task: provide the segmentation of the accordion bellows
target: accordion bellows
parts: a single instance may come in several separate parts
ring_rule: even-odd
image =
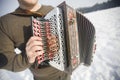
[[[46,34],[52,33],[53,34],[58,37],[59,49],[57,53],[58,54],[53,55],[52,53],[48,54],[47,52],[40,56],[38,56],[39,62],[38,62],[39,64],[44,61],[46,60],[50,60],[49,61],[48,63],[52,66],[62,71],[69,72],[67,73],[72,73],[72,71],[76,69],[80,64],[89,65],[91,64],[92,60],[93,51],[93,47],[95,39],[95,29],[92,23],[79,12],[78,12],[69,6],[64,2],[62,3],[50,12],[42,19],[38,17],[32,17],[32,23],[33,35],[36,36],[41,36],[42,33],[43,42],[45,46],[44,45],[45,52],[47,47],[46,40]],[[37,28],[34,26],[38,26]]]

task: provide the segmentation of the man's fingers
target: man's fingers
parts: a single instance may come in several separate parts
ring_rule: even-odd
[[[40,37],[32,36],[28,41],[26,45],[26,46],[29,45],[34,41],[42,41],[42,38]]]
[[[28,41],[26,45],[26,55],[27,53],[29,63],[34,63],[35,59],[37,56],[42,54],[43,53],[44,53],[42,39],[39,37],[34,36],[32,37],[28,40]]]
[[[42,55],[43,55],[44,51],[42,49],[41,51],[37,51],[32,53],[32,54],[28,56],[28,60],[30,64],[31,63],[35,62],[36,57]]]
[[[31,42],[29,45],[25,46],[30,49],[35,48],[33,47],[38,46],[42,47],[43,45],[42,41],[35,41]],[[40,47],[40,49],[41,49],[41,48]]]

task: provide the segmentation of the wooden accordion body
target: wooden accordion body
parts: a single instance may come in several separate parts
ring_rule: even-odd
[[[39,30],[42,30],[37,32],[39,32],[43,31],[43,35],[48,32],[45,31],[48,27],[50,33],[51,33],[57,36],[58,37],[59,47],[58,53],[54,55],[53,59],[51,59],[50,60],[52,54],[45,53],[44,58],[41,58],[41,62],[45,60],[50,59],[49,63],[52,66],[62,71],[69,72],[67,73],[72,73],[72,71],[76,69],[80,64],[89,65],[91,64],[93,52],[93,46],[95,39],[95,29],[91,22],[80,13],[75,10],[69,6],[64,2],[58,6],[50,12],[44,17],[44,20],[38,19],[40,18],[32,17],[32,21],[36,20],[42,24],[42,28]],[[34,22],[32,22],[33,35],[39,34],[40,33],[33,34],[35,33],[34,28]],[[43,36],[44,42],[44,44],[46,44],[45,41],[47,39]],[[39,23],[38,25],[40,25]]]

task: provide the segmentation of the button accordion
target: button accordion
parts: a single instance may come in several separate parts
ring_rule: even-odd
[[[49,60],[49,65],[58,69],[65,72],[72,73],[72,71],[76,69],[80,64],[89,65],[90,65],[92,60],[93,50],[95,39],[95,29],[92,23],[85,17],[79,12],[75,10],[69,6],[64,2],[62,3],[47,14],[44,18],[34,17],[32,15],[32,28],[33,34],[34,36],[38,36],[42,38],[44,46],[43,45],[45,53],[44,54],[37,57],[37,64],[41,64],[43,62],[47,60]],[[48,36],[50,32],[51,33],[58,37],[59,49],[57,53],[56,54],[50,53],[47,52],[47,34]]]

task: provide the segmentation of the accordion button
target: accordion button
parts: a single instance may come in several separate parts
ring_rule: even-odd
[[[38,24],[37,29],[40,29],[40,26]]]
[[[38,26],[35,24],[33,24],[34,28],[36,28]]]
[[[37,33],[40,33],[42,31],[38,30],[37,29]]]
[[[38,37],[41,37],[41,34],[38,34]]]
[[[40,22],[38,21],[36,21],[37,25],[40,25]]]
[[[34,29],[34,32],[36,32],[36,29]]]
[[[34,32],[34,36],[37,36],[36,32],[35,34]]]
[[[33,24],[34,30],[36,28],[35,24],[34,26]]]
[[[33,23],[36,23],[38,21],[35,19],[34,18]]]
[[[43,60],[43,58],[40,58],[40,60]]]

